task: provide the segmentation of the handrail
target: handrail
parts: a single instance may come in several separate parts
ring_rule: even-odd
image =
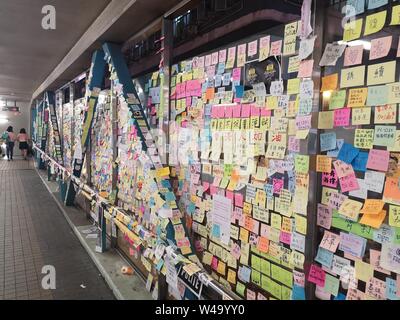
[[[39,152],[46,161],[49,161],[55,165],[60,170],[64,172],[79,189],[84,191],[84,196],[89,200],[96,200],[102,204],[106,205],[113,213],[117,213],[124,217],[123,221],[116,220],[115,222],[117,227],[127,233],[128,231],[132,234],[133,238],[139,238],[138,235],[125,224],[125,217],[131,221],[138,222],[131,216],[127,216],[125,212],[121,211],[121,208],[115,206],[106,199],[98,194],[95,190],[91,188],[77,177],[56,161],[33,143],[33,149]],[[216,292],[221,295],[223,299],[232,300],[241,300],[241,298],[233,292],[223,287],[205,271],[203,270],[194,273],[202,283],[211,288]],[[175,251],[171,246],[170,250],[166,250],[173,260],[177,260],[185,264],[194,263]],[[107,220],[113,219],[115,216],[104,210],[104,215]],[[156,235],[142,226],[140,227],[152,236]]]

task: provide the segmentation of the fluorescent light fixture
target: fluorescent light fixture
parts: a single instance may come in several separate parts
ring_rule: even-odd
[[[365,50],[370,50],[371,48],[371,42],[364,40],[356,40],[348,42],[345,42],[341,40],[342,41],[338,41],[339,46],[340,45],[343,44],[347,44],[349,46],[354,46],[363,45]]]
[[[9,122],[10,121],[6,118],[0,118],[0,124],[4,124]]]
[[[4,100],[0,100],[0,107],[2,107],[6,106],[6,102]]]

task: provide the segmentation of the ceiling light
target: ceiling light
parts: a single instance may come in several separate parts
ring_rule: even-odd
[[[6,118],[0,118],[0,124],[4,124],[9,122],[10,121]]]

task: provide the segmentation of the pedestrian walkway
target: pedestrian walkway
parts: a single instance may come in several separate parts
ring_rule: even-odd
[[[34,168],[33,162],[16,159],[12,161],[0,160],[0,299],[114,299],[112,292],[108,287],[98,270],[76,237]],[[51,265],[55,267],[56,273],[56,290],[44,290],[41,285],[43,276],[42,269],[43,265]]]

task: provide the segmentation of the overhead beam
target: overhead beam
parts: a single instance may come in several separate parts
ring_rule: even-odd
[[[32,96],[31,102],[32,101],[45,90],[55,81],[92,45],[138,0],[112,0],[98,17],[85,32],[82,36],[44,81],[35,91]]]

